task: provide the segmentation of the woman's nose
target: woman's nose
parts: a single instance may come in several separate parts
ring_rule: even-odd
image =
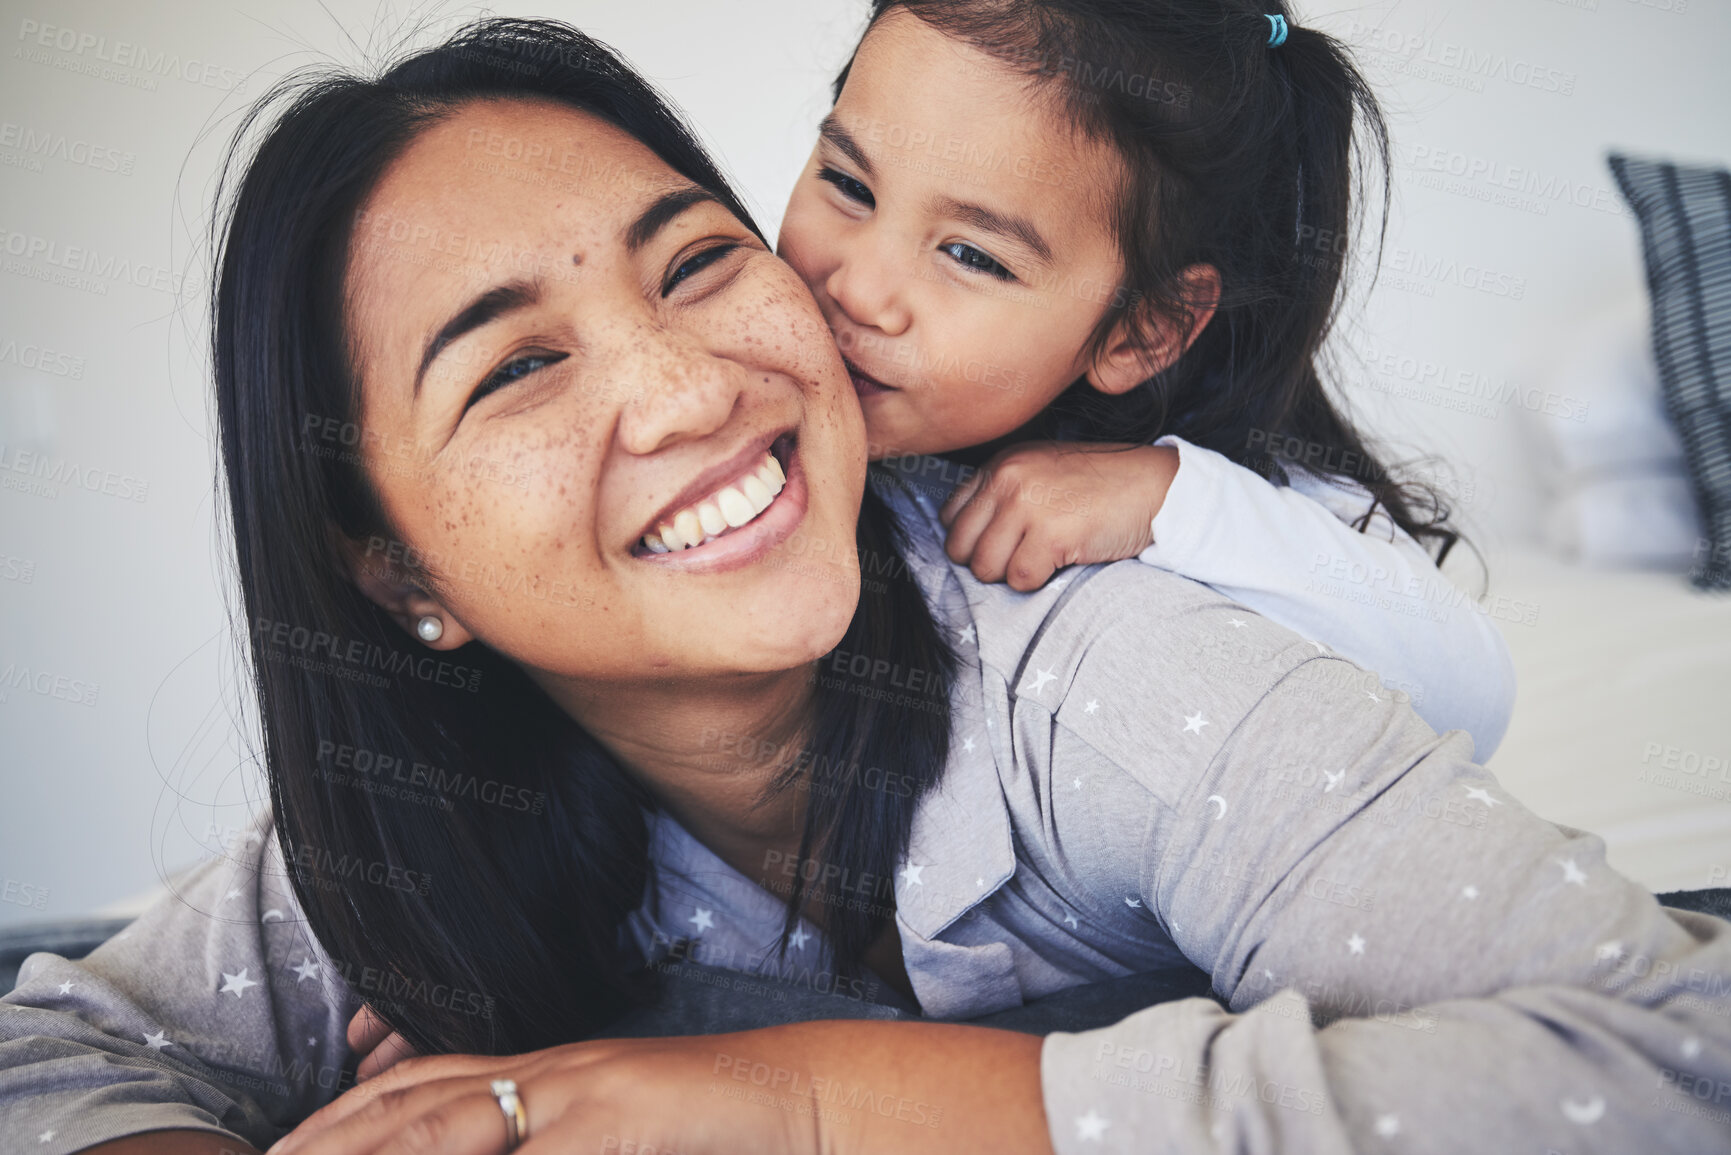
[[[905,246],[899,246],[886,235],[867,232],[848,246],[840,262],[825,281],[825,290],[846,318],[862,329],[874,330],[888,337],[900,336],[911,326],[912,317],[905,300],[906,281],[914,274],[913,252]]]
[[[709,436],[724,427],[751,379],[744,367],[734,360],[713,353],[684,338],[664,332],[645,336],[648,344],[617,362],[617,371],[634,380],[621,413],[617,435],[623,448],[636,455],[649,455],[685,440]]]

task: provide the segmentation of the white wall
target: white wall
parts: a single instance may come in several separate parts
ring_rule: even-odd
[[[213,468],[202,349],[201,235],[213,169],[237,112],[281,72],[321,60],[357,65],[406,40],[424,40],[476,11],[464,5],[376,5],[366,0],[179,0],[3,0],[0,6],[0,245],[90,249],[118,275],[57,284],[47,255],[4,256],[0,280],[0,468],[27,452],[79,468],[89,488],[0,489],[0,666],[59,676],[59,696],[7,689],[0,710],[0,924],[83,913],[149,888],[162,871],[195,858],[210,826],[238,823],[259,788],[234,733],[233,647],[226,632],[227,566],[213,523]],[[1534,382],[1584,313],[1641,289],[1636,235],[1601,160],[1608,146],[1726,162],[1731,6],[1717,0],[1421,0],[1396,4],[1311,3],[1308,20],[1359,42],[1393,114],[1400,162],[1389,253],[1436,271],[1386,282],[1350,327],[1356,346],[1390,356],[1397,382],[1402,359],[1519,383]],[[499,5],[507,13],[567,18],[615,45],[688,110],[771,231],[826,101],[826,87],[863,20],[862,0],[552,0]],[[1531,535],[1537,507],[1519,427],[1502,406],[1486,416],[1449,411],[1433,374],[1405,399],[1366,388],[1353,398],[1374,425],[1410,447],[1444,454],[1470,482],[1467,517],[1493,545]],[[1496,204],[1482,175],[1437,190],[1414,179],[1429,158],[1532,183],[1520,204]],[[181,67],[166,74],[99,62],[121,41]],[[1494,77],[1402,56],[1415,33],[1438,60],[1491,59]],[[24,152],[12,132],[63,137],[74,160]],[[1461,286],[1463,267],[1490,271],[1518,300]],[[70,29],[69,49],[37,46],[32,28]],[[1510,82],[1534,73],[1557,93]],[[1565,199],[1583,188],[1588,208]]]

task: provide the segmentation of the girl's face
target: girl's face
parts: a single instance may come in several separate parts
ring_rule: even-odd
[[[1109,218],[1120,174],[1115,152],[1075,131],[1050,93],[987,55],[937,32],[906,11],[894,11],[867,34],[786,210],[778,250],[808,284],[839,344],[862,402],[872,457],[948,451],[989,442],[1022,426],[1092,367],[1082,349],[1119,290],[1121,261]]]
[[[854,534],[866,463],[861,415],[821,316],[798,278],[721,205],[621,129],[559,104],[506,100],[472,103],[422,133],[390,168],[359,214],[345,277],[345,317],[360,385],[366,466],[401,541],[356,546],[360,584],[381,603],[428,586],[450,622],[440,649],[477,637],[542,678],[622,682],[788,670],[828,652],[843,636],[859,596]],[[414,609],[392,607],[412,627]]]

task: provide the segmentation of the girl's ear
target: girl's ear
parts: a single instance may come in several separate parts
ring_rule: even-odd
[[[338,544],[353,582],[366,597],[382,608],[408,633],[430,649],[442,651],[456,650],[473,639],[473,635],[447,610],[420,585],[405,564],[383,545],[383,538],[374,538],[364,544],[338,534]],[[440,625],[430,640],[422,631],[422,622],[430,617]]]
[[[1187,267],[1181,275],[1186,314],[1178,319],[1150,309],[1144,301],[1130,307],[1112,331],[1103,349],[1091,360],[1085,373],[1090,384],[1100,392],[1115,395],[1124,393],[1174,364],[1212,319],[1221,296],[1221,276],[1213,265],[1198,264]]]

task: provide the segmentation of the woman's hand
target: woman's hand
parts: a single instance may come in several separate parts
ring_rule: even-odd
[[[901,1155],[972,1150],[1050,1155],[1038,1069],[1041,1039],[1019,1033],[945,1024],[841,1021],[805,1023],[723,1035],[587,1042],[510,1057],[446,1056],[405,1059],[313,1115],[271,1150],[271,1155],[498,1155],[506,1150],[506,1122],[489,1083],[498,1078],[514,1079],[529,1122],[522,1155],[577,1151],[631,1155],[732,1155],[744,1151],[774,1155],[851,1155],[876,1151]]]
[[[751,1150],[777,1155],[804,1155],[810,1148],[811,1120],[794,1113],[762,1110],[720,1093],[717,1055],[726,1052],[726,1037],[595,1041],[507,1057],[461,1055],[406,1058],[313,1114],[270,1150],[270,1155],[405,1155],[430,1152],[488,1155],[506,1151],[507,1123],[490,1085],[494,1079],[514,1079],[529,1123],[519,1150],[524,1155],[567,1151],[694,1155]]]
[[[945,550],[952,561],[966,565],[982,582],[1004,581],[1021,592],[1041,588],[1057,569],[1068,565],[1115,561],[1135,556],[1152,544],[1151,523],[1161,508],[1179,467],[1179,452],[1171,447],[1121,444],[1029,442],[1002,450],[952,494],[939,515],[949,532]]]

